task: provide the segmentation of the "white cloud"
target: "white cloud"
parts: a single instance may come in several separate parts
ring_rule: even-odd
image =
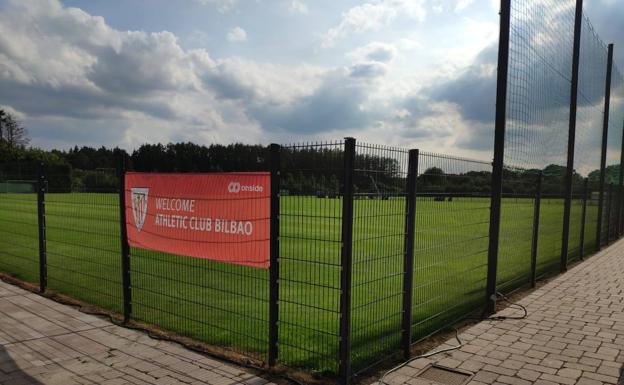
[[[265,106],[287,106],[296,100],[314,92],[324,80],[326,69],[305,65],[293,67],[259,63],[241,59],[216,59],[204,50],[183,50],[174,34],[168,32],[148,33],[137,31],[122,32],[109,27],[102,18],[94,17],[78,9],[63,8],[58,0],[11,0],[0,17],[0,104],[8,106],[10,111],[20,111],[38,145],[63,147],[75,143],[118,145],[133,147],[146,141],[192,140],[202,143],[209,141],[231,142],[235,141],[262,142],[270,139],[250,109]]]
[[[25,116],[23,113],[17,110],[11,106],[10,105],[6,105],[0,104],[0,110],[2,110],[7,113],[11,114],[14,118],[18,120],[22,120]]]
[[[265,143],[271,141],[316,139],[349,135],[375,140],[381,132],[386,143],[391,135],[399,143],[403,138],[426,134],[438,121],[430,116],[423,120],[419,110],[402,108],[403,99],[389,97],[385,90],[388,72],[402,46],[415,46],[413,41],[393,44],[374,41],[347,54],[351,66],[330,68],[307,65],[282,65],[239,58],[218,58],[203,49],[184,50],[180,45],[176,36],[170,32],[150,33],[139,31],[120,31],[111,27],[102,19],[73,8],[64,8],[58,0],[10,0],[0,17],[0,103],[20,112],[37,145],[63,147],[75,144],[106,145],[131,148],[146,142],[162,141],[229,142],[241,141]],[[392,123],[401,115],[414,125]],[[439,141],[450,143],[446,131],[439,131]],[[405,7],[399,2],[376,2],[385,6]],[[423,107],[422,111],[438,113],[440,109]],[[395,113],[404,110],[410,114]]]
[[[309,10],[307,4],[300,0],[292,0],[290,4],[289,9],[294,13],[304,14],[308,14]]]
[[[321,45],[324,49],[334,46],[337,41],[353,33],[359,33],[378,30],[390,24],[400,16],[404,16],[419,22],[425,21],[426,13],[424,0],[375,0],[351,8],[342,14],[341,22],[336,26],[331,28],[323,35]]]
[[[398,41],[397,46],[400,50],[405,51],[410,51],[421,48],[424,46],[418,41],[419,40],[407,38],[403,38]]]
[[[459,13],[475,3],[475,0],[430,0],[430,5],[433,12],[439,14],[447,12],[452,12]],[[492,0],[492,2],[496,2],[501,0]]]
[[[397,48],[391,44],[379,42],[372,42],[364,46],[359,47],[347,54],[347,57],[351,59],[354,62],[373,62],[388,63],[393,61],[397,54]]]
[[[455,9],[454,7],[455,12],[459,12],[465,9],[474,3],[474,0],[456,0]]]
[[[485,64],[463,77],[461,67],[472,64],[477,53],[496,37],[497,24],[464,18],[453,14],[454,0],[446,0],[444,9],[453,19],[461,36],[454,34],[450,42],[436,41],[437,49],[430,49],[429,36],[409,31],[397,37],[382,30],[376,40],[359,47],[347,47],[345,57],[333,56],[338,62],[324,67],[305,64],[307,47],[311,52],[318,41],[312,41],[279,65],[278,58],[250,60],[243,57],[223,57],[213,51],[182,48],[175,34],[168,32],[121,31],[111,27],[102,19],[73,8],[64,8],[59,0],[4,0],[7,4],[0,15],[0,103],[20,112],[37,145],[66,147],[73,144],[116,145],[130,148],[145,142],[190,140],[198,143],[243,141],[257,142],[323,139],[353,135],[363,140],[453,152],[460,148],[487,152],[491,148],[488,109],[477,119],[466,112],[479,112],[472,102],[483,101],[484,107],[493,106],[494,91],[478,92],[480,84],[463,81],[469,78],[479,79],[491,75],[496,66]],[[336,42],[355,33],[390,27],[391,22],[423,20],[426,13],[419,11],[422,1],[367,0],[364,4],[347,11],[336,28]],[[222,30],[222,35],[198,33],[198,39],[222,44],[227,30]],[[278,5],[282,15],[287,15],[291,0],[282,0]],[[448,80],[455,80],[455,88],[448,84],[436,94],[431,89],[435,79],[437,89]],[[414,95],[423,97],[410,105],[406,99]],[[199,41],[194,46],[207,46]]]
[[[207,32],[197,29],[191,32],[184,38],[184,42],[185,42],[187,46],[194,47],[204,47],[210,43],[211,37]]]
[[[192,0],[203,5],[208,5],[217,7],[218,11],[222,13],[225,13],[231,11],[237,5],[238,1],[239,0]]]
[[[231,42],[243,42],[247,41],[247,34],[245,30],[243,28],[239,27],[234,27],[228,32],[227,36],[227,40]]]
[[[431,6],[434,13],[442,13],[444,10],[444,5],[442,1],[443,0],[432,0],[431,2]]]

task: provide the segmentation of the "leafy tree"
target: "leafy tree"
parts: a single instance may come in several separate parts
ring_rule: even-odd
[[[30,141],[26,128],[11,114],[0,109],[0,140],[6,143],[9,148],[26,147]]]
[[[422,180],[425,185],[439,185],[443,183],[444,177],[444,171],[437,167],[432,167],[427,169],[421,177]]]
[[[2,142],[4,137],[4,127],[6,123],[7,116],[5,112],[5,111],[0,109],[0,142]]]

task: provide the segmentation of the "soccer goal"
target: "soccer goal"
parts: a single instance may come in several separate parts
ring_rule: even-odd
[[[36,191],[37,181],[31,180],[8,180],[0,182],[0,193],[35,193]]]

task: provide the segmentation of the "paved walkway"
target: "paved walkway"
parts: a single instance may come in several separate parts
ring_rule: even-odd
[[[430,363],[463,370],[475,374],[469,385],[494,384],[507,384],[520,385],[539,384],[543,385],[564,384],[575,385],[624,384],[623,368],[624,364],[624,239],[585,262],[576,266],[519,301],[528,311],[527,319],[482,322],[461,333],[459,338],[465,343],[459,350],[413,361],[403,368],[385,377],[384,382],[393,385],[419,385],[440,384],[416,378],[417,374]],[[518,315],[519,311],[508,308],[498,315]],[[452,339],[438,349],[457,345],[457,341]]]
[[[127,384],[156,384],[161,385],[184,384],[204,384],[219,385],[240,384],[257,385],[268,384],[267,380],[253,375],[247,370],[200,355],[172,343],[151,339],[143,333],[113,325],[108,322],[0,281],[0,385],[33,385],[38,384],[61,385],[84,384],[118,385]]]
[[[527,308],[529,314],[527,319],[482,322],[465,330],[460,336],[464,344],[459,350],[413,361],[408,365],[384,378],[385,383],[393,385],[431,385],[435,383],[418,379],[416,375],[428,365],[433,363],[473,373],[471,385],[494,384],[524,385],[532,383],[542,385],[562,384],[575,385],[619,384],[624,360],[624,239],[525,297],[519,302]],[[56,384],[60,385],[83,384],[119,385],[124,384],[206,384],[219,385],[238,384],[259,385],[269,383],[247,370],[186,350],[176,344],[151,339],[143,333],[123,328],[0,281],[0,385]],[[499,315],[517,315],[517,310],[508,308]],[[456,340],[452,339],[438,349],[456,345]]]

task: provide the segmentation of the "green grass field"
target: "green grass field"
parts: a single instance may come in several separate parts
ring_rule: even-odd
[[[155,324],[210,343],[266,357],[268,334],[268,271],[191,258],[133,249],[131,260],[133,318]],[[305,197],[283,197],[281,210],[280,267],[280,362],[320,373],[336,373],[339,340],[341,200]],[[422,197],[417,203],[412,333],[416,341],[484,303],[487,264],[489,198],[457,198],[450,202],[436,202]],[[362,369],[397,348],[401,337],[404,221],[405,202],[401,199],[355,201],[352,300],[352,357],[354,370]],[[122,301],[118,203],[116,194],[46,194],[46,213],[49,289],[120,312]],[[0,270],[32,282],[38,282],[38,256],[36,198],[34,194],[0,194]],[[529,281],[533,214],[533,200],[507,198],[503,200],[498,281],[500,290],[509,291]],[[544,199],[541,206],[538,257],[538,275],[557,269],[560,256],[563,200]],[[570,246],[572,254],[578,253],[582,202],[576,200],[573,204]],[[590,251],[595,244],[596,206],[588,205],[585,250]]]

